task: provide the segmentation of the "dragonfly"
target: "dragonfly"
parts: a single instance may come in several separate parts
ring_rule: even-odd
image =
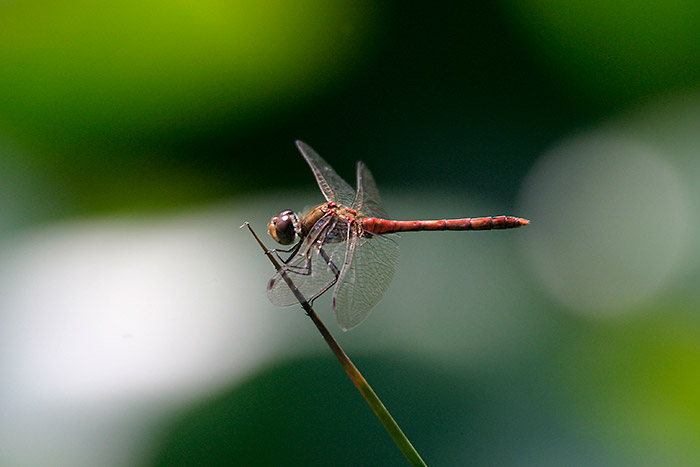
[[[268,225],[268,233],[279,245],[293,245],[288,249],[269,250],[280,257],[281,267],[268,283],[267,291],[270,301],[276,305],[287,306],[299,303],[297,295],[284,278],[286,274],[309,303],[333,288],[332,305],[339,325],[345,332],[362,323],[387,290],[398,264],[399,248],[394,238],[398,232],[446,230],[483,230],[516,228],[529,224],[529,220],[512,216],[494,216],[456,219],[399,221],[388,219],[374,179],[369,169],[361,161],[356,164],[356,190],[344,180],[310,146],[299,140],[295,144],[311,169],[326,201],[301,215],[288,209],[273,217]],[[283,260],[279,253],[289,255]]]

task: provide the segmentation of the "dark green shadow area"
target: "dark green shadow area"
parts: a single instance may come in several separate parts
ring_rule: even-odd
[[[229,392],[209,400],[174,418],[166,430],[165,442],[156,452],[152,465],[159,466],[250,466],[302,465],[307,466],[353,466],[408,465],[402,455],[335,361],[330,358],[306,358],[282,363],[263,371]],[[507,383],[488,377],[460,378],[425,363],[398,358],[360,358],[356,363],[428,465],[554,465],[559,462],[575,465],[597,464],[600,451],[566,430],[563,422],[545,409],[547,396],[524,380]]]
[[[153,465],[379,465],[403,464],[404,458],[335,360],[328,358],[309,358],[283,363],[264,371],[231,391],[205,403],[175,420],[164,445]],[[407,362],[401,364],[383,359],[361,360],[366,376],[376,380],[375,390],[382,391],[385,403],[409,437],[421,432],[421,438],[439,436],[441,425],[458,415],[451,409],[462,400],[474,399],[468,394],[462,394],[462,385],[443,384],[443,393],[432,399],[427,391],[436,387],[421,384],[426,368],[412,374]],[[413,439],[419,451],[426,441]],[[433,405],[427,403],[432,400],[438,401]]]

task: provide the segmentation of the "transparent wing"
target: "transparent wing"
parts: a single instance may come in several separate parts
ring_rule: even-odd
[[[356,197],[351,207],[367,217],[387,218],[387,214],[385,210],[374,179],[370,171],[364,163],[358,161],[356,174],[357,182],[357,192]]]
[[[399,255],[399,246],[391,237],[384,235],[368,236],[354,236],[347,242],[348,250],[346,254],[346,262],[341,271],[333,296],[333,303],[338,323],[343,330],[349,330],[361,323],[368,315],[371,309],[381,298],[387,289],[397,266]]]
[[[341,267],[344,261],[345,249],[345,242],[334,242],[323,244],[326,233],[332,230],[336,223],[335,216],[326,216],[318,221],[305,239],[296,255],[287,263],[283,265],[282,270],[290,277],[297,288],[308,301],[312,301],[335,284]],[[281,306],[287,306],[294,305],[299,303],[292,290],[283,278],[282,273],[278,271],[271,279],[268,284],[268,297],[272,303]]]
[[[326,200],[344,206],[351,206],[356,196],[355,190],[336,173],[327,162],[323,159],[309,146],[301,141],[296,141],[296,145],[309,165]]]

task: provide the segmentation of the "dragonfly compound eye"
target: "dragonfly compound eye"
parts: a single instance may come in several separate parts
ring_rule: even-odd
[[[298,221],[296,216],[292,211],[287,210],[272,218],[268,226],[268,229],[270,234],[277,243],[284,245],[288,245],[293,243],[296,237]]]

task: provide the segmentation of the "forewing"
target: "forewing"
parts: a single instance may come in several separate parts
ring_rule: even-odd
[[[282,271],[288,276],[307,301],[311,301],[330,288],[335,282],[344,261],[345,250],[345,242],[322,243],[326,233],[333,229],[335,225],[335,217],[328,216],[319,220],[304,241],[297,254],[272,277],[268,285],[268,297],[272,303],[281,306],[288,306],[298,304],[298,300],[282,276]]]
[[[362,214],[363,216],[370,217],[386,218],[387,214],[385,210],[374,179],[370,171],[364,163],[358,161],[356,174],[357,182],[357,194],[352,207]]]
[[[382,235],[376,235],[371,237],[355,237],[348,242],[348,252],[346,256],[346,263],[341,271],[334,293],[333,302],[337,320],[341,328],[346,331],[360,324],[368,315],[371,309],[381,298],[387,289],[395,271],[398,262],[399,252],[398,244],[390,237]]]
[[[355,190],[336,173],[327,162],[318,155],[312,148],[302,141],[297,141],[296,145],[309,165],[326,200],[332,202],[345,206],[350,206],[355,198]]]

